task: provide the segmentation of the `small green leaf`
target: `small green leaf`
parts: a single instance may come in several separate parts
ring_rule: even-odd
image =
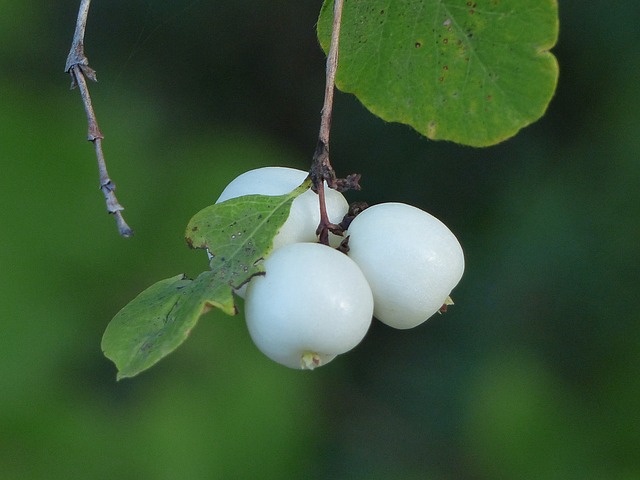
[[[119,312],[108,325],[102,340],[102,349],[105,355],[115,363],[118,370],[117,379],[134,376],[152,365],[172,351],[185,340],[195,322],[175,321],[175,317],[172,313],[177,303],[188,291],[193,281],[180,275],[160,281],[145,290]]]
[[[220,281],[237,289],[263,270],[262,261],[272,250],[273,239],[288,217],[292,202],[296,197],[309,189],[311,184],[309,179],[289,194],[277,196],[249,195],[228,200],[205,208],[195,215],[188,224],[186,232],[187,243],[193,248],[207,249],[212,256],[210,266]]]
[[[336,85],[342,90],[354,94],[371,112],[387,121],[405,123],[431,139],[448,140],[472,146],[489,146],[505,140],[543,115],[555,91],[558,75],[557,61],[549,51],[556,43],[558,34],[558,0],[353,0],[345,2],[342,24]],[[329,49],[333,11],[333,0],[325,0],[318,24],[318,37],[325,51]]]
[[[310,187],[308,180],[288,195],[276,196],[250,195],[233,199],[205,208],[193,217],[187,227],[187,243],[194,248],[207,248],[213,255],[210,264],[211,270],[203,272],[193,281],[181,275],[160,281],[144,291],[122,309],[112,320],[105,331],[102,341],[102,348],[105,355],[114,362],[118,370],[117,379],[134,376],[147,369],[173,351],[186,340],[200,317],[212,308],[217,308],[230,315],[235,315],[237,311],[232,291],[263,271],[262,261],[272,250],[273,239],[287,219],[294,199]]]

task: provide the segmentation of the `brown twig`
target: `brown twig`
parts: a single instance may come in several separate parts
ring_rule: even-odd
[[[72,44],[66,63],[65,70],[71,77],[71,88],[79,88],[88,122],[88,140],[94,144],[98,165],[100,181],[100,188],[104,196],[108,212],[114,215],[120,235],[124,237],[129,237],[133,235],[133,230],[128,226],[123,217],[122,212],[124,208],[118,201],[114,191],[116,186],[109,177],[102,147],[102,141],[104,137],[99,128],[91,100],[86,78],[97,82],[95,71],[88,64],[88,60],[84,52],[84,38],[88,13],[91,0],[82,0],[80,6]]]
[[[338,64],[339,40],[344,0],[336,0],[334,4],[333,17],[333,23],[331,41],[326,64],[326,72],[325,91],[323,107],[321,113],[321,120],[318,141],[314,155],[311,172],[314,190],[319,190],[322,186],[325,179],[331,187],[335,186],[336,176],[329,159],[329,141],[333,108],[335,85],[335,80]]]
[[[337,225],[331,223],[328,217],[325,200],[324,184],[325,180],[329,187],[342,191],[348,189],[359,189],[359,175],[351,175],[345,179],[338,179],[330,162],[329,149],[329,139],[331,127],[335,86],[335,79],[338,66],[338,56],[340,32],[344,0],[335,0],[334,4],[331,42],[327,58],[325,91],[324,102],[321,114],[321,121],[317,146],[313,158],[310,174],[314,191],[318,192],[320,205],[320,222],[317,231],[321,243],[328,244],[328,237],[329,231],[340,232],[341,228]]]

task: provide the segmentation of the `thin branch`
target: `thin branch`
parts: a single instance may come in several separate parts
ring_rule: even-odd
[[[321,122],[318,141],[328,148],[331,125],[335,87],[335,79],[338,65],[339,49],[339,42],[344,0],[336,0],[334,4],[334,13],[331,42],[327,58],[326,73],[325,94],[323,107],[321,115]]]
[[[98,126],[97,119],[92,104],[86,78],[97,82],[95,71],[88,64],[88,60],[84,52],[84,38],[88,13],[91,0],[82,0],[80,6],[72,44],[66,63],[65,70],[71,77],[71,88],[79,88],[88,122],[88,140],[94,144],[98,165],[100,181],[100,188],[104,196],[108,212],[114,215],[119,233],[124,237],[131,237],[134,232],[127,224],[122,215],[124,208],[118,201],[114,191],[116,186],[109,177],[102,147],[102,141],[104,137]]]
[[[321,120],[318,141],[314,154],[310,174],[314,190],[318,193],[320,208],[320,222],[316,232],[321,243],[328,245],[329,232],[341,234],[343,229],[338,225],[332,223],[328,217],[325,198],[324,184],[325,180],[329,187],[341,191],[360,188],[359,183],[360,175],[350,175],[345,179],[338,179],[330,162],[329,145],[335,87],[335,79],[338,66],[340,30],[341,29],[344,0],[335,0],[334,5],[331,41],[329,51],[327,56],[324,104],[321,113]]]
[[[87,18],[91,0],[82,0],[80,6],[73,39],[72,44],[66,63],[65,72],[69,72],[75,66],[88,66],[88,60],[84,53],[84,40]],[[95,81],[95,71],[92,80]],[[72,88],[76,85],[72,84]]]
[[[329,155],[329,141],[333,108],[335,85],[335,80],[338,64],[339,40],[344,0],[336,0],[334,4],[332,33],[329,51],[327,56],[325,89],[324,102],[321,114],[321,120],[318,141],[314,155],[311,171],[311,175],[314,187],[316,191],[323,187],[323,181],[326,180],[331,187],[335,187],[336,177],[330,162]]]

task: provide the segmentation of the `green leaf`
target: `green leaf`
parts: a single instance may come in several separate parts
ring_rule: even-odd
[[[250,195],[231,199],[219,204],[212,205],[202,210],[193,217],[187,226],[186,241],[193,248],[207,249],[212,256],[210,263],[211,268],[216,274],[219,281],[237,289],[247,282],[255,275],[263,272],[262,261],[272,250],[273,239],[288,217],[293,200],[311,187],[311,181],[307,180],[292,192],[281,196]]]
[[[371,112],[387,121],[405,123],[432,139],[446,140],[477,147],[496,144],[514,135],[522,128],[540,118],[544,113],[555,91],[558,75],[557,60],[548,50],[556,44],[558,33],[557,0],[351,0],[345,2],[342,24],[336,85],[342,90],[354,94]],[[333,0],[325,0],[318,24],[318,37],[325,51],[329,49],[333,12]]]
[[[176,316],[172,313],[177,303],[188,291],[192,281],[180,275],[160,281],[145,290],[119,312],[108,325],[102,340],[102,349],[105,355],[115,363],[118,370],[117,379],[133,376],[152,365],[179,346],[186,338],[195,321],[186,322],[182,316],[176,323]]]
[[[238,313],[232,292],[263,271],[262,261],[271,251],[274,238],[288,217],[293,200],[311,186],[307,181],[290,193],[280,196],[251,195],[237,198],[205,208],[193,217],[187,227],[186,241],[192,248],[207,248],[213,256],[210,261],[211,270],[203,272],[193,281],[182,275],[163,280],[149,287],[123,308],[112,320],[105,331],[102,341],[102,348],[105,355],[114,362],[118,370],[117,379],[134,376],[147,369],[173,351],[186,340],[200,317],[212,308],[218,308],[230,315]]]

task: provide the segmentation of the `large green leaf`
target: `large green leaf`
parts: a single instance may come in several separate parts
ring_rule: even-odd
[[[293,200],[311,186],[309,180],[290,193],[280,196],[251,195],[237,198],[205,208],[194,216],[188,224],[186,238],[189,245],[194,248],[207,248],[212,256],[210,263],[211,270],[203,272],[193,281],[181,275],[160,281],[144,291],[128,304],[112,319],[103,336],[102,347],[104,354],[114,362],[118,370],[118,379],[134,376],[158,362],[184,342],[202,314],[213,308],[218,308],[230,315],[236,315],[237,311],[232,291],[263,271],[262,261],[272,250],[273,239],[287,219]]]
[[[448,140],[471,146],[488,146],[507,139],[543,115],[554,93],[558,76],[557,60],[549,51],[557,41],[558,31],[557,0],[346,0],[344,8],[336,84],[341,90],[355,94],[371,112],[386,120],[408,124],[431,139]],[[325,0],[318,24],[318,37],[325,51],[329,49],[333,12],[333,0]]]

